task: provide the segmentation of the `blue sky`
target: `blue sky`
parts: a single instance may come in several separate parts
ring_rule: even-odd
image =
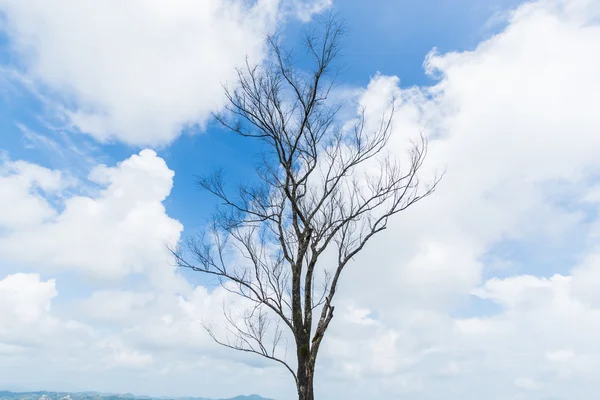
[[[401,1],[383,1],[378,8],[357,0],[333,5],[332,9],[340,14],[349,29],[344,43],[343,58],[344,67],[340,79],[341,86],[364,87],[376,73],[399,76],[403,87],[432,84],[434,80],[422,69],[425,56],[435,47],[441,52],[473,49],[481,39],[488,37],[505,23],[501,20],[494,23],[494,19],[520,2],[512,0],[496,0],[485,3],[466,0],[450,3],[435,1],[416,3]],[[22,132],[23,128],[56,141],[63,149],[69,142],[92,159],[108,164],[114,164],[142,147],[111,140],[101,144],[91,141],[85,136],[61,129],[65,121],[56,121],[45,109],[39,97],[18,81],[12,80],[2,90],[9,92],[3,97],[2,112],[3,140],[2,147],[14,159],[24,159],[49,168],[69,168],[85,176],[92,165],[87,164],[82,156],[67,150],[65,154],[58,154],[40,141],[34,143]],[[181,136],[167,146],[161,145],[155,148],[175,172],[174,187],[170,197],[165,203],[168,213],[187,226],[202,223],[213,206],[210,196],[200,193],[194,185],[194,175],[201,175],[211,171],[217,166],[226,168],[231,181],[241,181],[252,177],[254,164],[252,142],[230,134],[224,135],[212,126],[206,129],[195,127],[183,128]],[[282,34],[292,46],[296,44],[306,24],[294,19],[281,27]],[[11,47],[10,39],[5,31],[1,41],[4,65],[10,68],[23,62]]]
[[[194,1],[160,2],[102,2],[59,0],[49,2],[0,1],[0,388],[122,391],[146,394],[224,397],[253,392],[281,400],[293,398],[293,384],[279,367],[214,346],[197,321],[204,319],[219,322],[222,301],[243,306],[199,275],[173,269],[164,245],[198,233],[217,202],[196,188],[193,178],[223,166],[231,183],[251,181],[259,145],[214,126],[209,115],[225,105],[220,82],[231,81],[233,67],[248,55],[259,62],[264,59],[263,33],[279,30],[285,43],[295,47],[310,20],[333,10],[347,23],[338,95],[349,105],[349,119],[358,103],[375,112],[383,111],[381,99],[394,94],[398,111],[390,151],[402,153],[405,139],[422,130],[433,137],[428,171],[446,167],[448,173],[436,195],[400,216],[385,234],[362,253],[346,274],[335,323],[322,353],[317,389],[324,399],[417,399],[482,397],[542,399],[592,399],[600,363],[600,300],[595,290],[600,281],[598,158],[600,86],[600,3],[592,0],[389,1],[325,0]],[[49,362],[59,365],[51,371],[43,370]]]

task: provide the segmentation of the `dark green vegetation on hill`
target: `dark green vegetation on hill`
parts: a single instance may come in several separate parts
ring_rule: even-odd
[[[110,394],[94,392],[50,392],[46,391],[24,392],[20,392],[0,391],[0,400],[167,400],[171,399],[176,400],[212,400],[207,398],[193,397],[161,397],[139,396],[130,393],[120,394]],[[248,396],[239,396],[229,399],[220,399],[223,400],[270,400],[257,395],[250,395]]]

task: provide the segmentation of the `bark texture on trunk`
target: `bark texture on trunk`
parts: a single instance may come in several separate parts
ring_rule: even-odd
[[[298,363],[297,368],[297,381],[296,379],[299,400],[314,400],[314,393],[313,384],[315,364],[315,358],[311,355],[310,336],[307,329],[303,329],[301,333],[296,336],[297,350],[297,359]]]
[[[298,392],[299,400],[314,400],[314,391],[313,386],[314,368],[308,359],[307,362],[303,367],[299,365],[298,374],[297,386]]]

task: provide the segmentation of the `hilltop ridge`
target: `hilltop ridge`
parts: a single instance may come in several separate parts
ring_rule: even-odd
[[[65,392],[43,391],[22,392],[0,391],[0,400],[271,400],[255,394],[247,395],[242,395],[226,399],[213,399],[201,397],[171,397],[165,396],[159,397],[155,397],[143,395],[136,395],[132,393],[117,394],[113,393],[105,393],[89,391],[90,392]]]

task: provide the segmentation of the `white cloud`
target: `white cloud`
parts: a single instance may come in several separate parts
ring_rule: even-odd
[[[167,395],[190,395],[199,391],[205,396],[234,396],[242,392],[291,393],[291,379],[280,370],[264,363],[257,363],[253,357],[215,346],[202,327],[200,320],[216,322],[217,331],[223,331],[221,305],[231,294],[221,289],[208,293],[204,287],[198,287],[187,295],[109,290],[96,291],[88,298],[58,307],[52,303],[58,295],[54,279],[43,283],[37,274],[14,274],[0,281],[0,355],[0,369],[7,371],[0,376],[0,384],[4,387],[22,385],[25,390],[32,385],[41,385],[50,390],[87,390],[98,386],[97,376],[101,375],[108,384],[105,390],[131,391],[133,382],[138,387],[143,384],[143,392]],[[227,376],[233,386],[222,387],[222,376]],[[45,370],[44,365],[53,365],[52,370]],[[233,307],[239,299],[233,298]],[[164,381],[172,382],[166,387]],[[63,318],[66,313],[70,319]]]
[[[153,363],[153,358],[151,354],[141,352],[128,348],[119,338],[108,338],[94,344],[94,350],[101,353],[104,353],[103,362],[103,366],[108,369],[111,369],[116,367],[135,368],[139,368],[146,367]]]
[[[203,395],[220,396],[234,396],[242,392],[283,393],[290,388],[291,378],[284,375],[281,370],[255,361],[251,356],[233,353],[215,345],[203,330],[200,320],[214,322],[218,331],[223,331],[221,305],[225,300],[235,308],[240,299],[234,298],[232,303],[225,298],[233,295],[220,288],[210,294],[204,287],[199,287],[185,295],[170,293],[101,290],[82,300],[70,300],[69,304],[57,302],[59,295],[55,279],[42,280],[39,274],[16,273],[0,279],[0,368],[0,386],[27,390],[34,386],[52,390],[86,390],[100,388],[96,377],[100,375],[109,383],[105,390],[132,391],[131,384],[143,385],[143,392],[170,395],[190,395],[201,391]],[[219,384],[224,376],[228,376],[233,386],[224,387]],[[165,380],[175,384],[180,389],[164,386]],[[275,376],[276,381],[268,383]]]
[[[79,310],[82,315],[95,322],[106,324],[114,323],[125,324],[130,321],[132,316],[137,310],[144,309],[156,296],[151,293],[140,293],[115,290],[102,290],[91,293],[91,296],[81,301],[78,305]]]
[[[39,274],[15,273],[0,280],[0,355],[0,369],[11,371],[0,378],[0,386],[35,385],[50,389],[63,390],[73,388],[72,378],[81,383],[80,390],[96,386],[93,376],[107,376],[113,390],[130,390],[131,381],[151,376],[155,383],[145,383],[148,392],[174,395],[164,385],[164,379],[180,383],[181,389],[174,394],[187,395],[200,387],[204,395],[225,392],[214,383],[223,375],[237,374],[231,381],[255,392],[269,390],[285,391],[284,380],[268,384],[256,379],[256,374],[283,375],[282,371],[244,354],[233,354],[215,345],[203,328],[202,323],[212,324],[221,337],[226,333],[221,304],[227,303],[235,317],[245,307],[242,300],[221,289],[210,292],[202,286],[194,288],[173,268],[165,244],[178,241],[182,225],[168,216],[162,203],[171,191],[173,172],[153,150],[144,150],[112,167],[100,165],[91,170],[88,182],[77,182],[61,173],[26,162],[4,159],[1,165],[4,201],[7,207],[1,208],[0,268],[2,272],[26,269],[59,275],[64,287],[93,279],[94,286],[107,288],[86,293],[55,303],[58,293],[55,279],[42,280]],[[144,291],[132,290],[126,277],[137,275],[136,286]],[[208,366],[212,369],[200,379],[191,377]],[[24,212],[13,213],[14,203],[25,205]],[[44,372],[43,365],[61,363],[49,372]],[[232,396],[241,392],[232,387],[224,391]],[[30,378],[33,370],[40,378],[33,382]]]
[[[580,194],[600,166],[595,149],[600,146],[600,135],[595,134],[600,124],[600,115],[593,110],[598,101],[599,75],[593,72],[600,66],[600,26],[563,12],[556,4],[572,5],[580,2],[559,2],[543,1],[524,6],[515,13],[505,30],[469,52],[430,55],[425,66],[441,75],[441,81],[434,87],[399,89],[396,77],[376,76],[365,92],[363,102],[378,109],[378,101],[393,92],[397,98],[396,134],[391,145],[403,150],[406,139],[422,129],[441,135],[430,144],[429,170],[447,167],[447,173],[435,195],[400,216],[381,242],[372,244],[362,255],[347,281],[360,282],[360,264],[382,265],[392,270],[384,283],[385,299],[391,298],[401,288],[399,296],[422,294],[424,301],[449,300],[445,294],[469,292],[481,278],[483,256],[494,244],[507,239],[560,243],[568,231],[584,229],[583,216],[576,204],[571,209],[561,205]],[[387,256],[386,248],[398,249],[392,257]],[[596,3],[589,3],[590,15]],[[385,300],[374,308],[385,307]]]
[[[50,304],[52,300],[57,294],[54,281],[41,282],[38,274],[14,274],[6,277],[0,281],[0,291],[2,323],[3,331],[14,324],[33,324],[43,319],[50,311]]]
[[[530,390],[534,390],[539,388],[539,384],[537,382],[530,378],[526,377],[522,378],[519,378],[515,380],[515,385],[520,388]]]
[[[21,161],[13,162],[6,161],[0,164],[0,185],[2,189],[0,193],[0,209],[4,210],[0,215],[0,229],[12,229],[25,227],[34,224],[38,224],[54,216],[55,212],[38,191],[54,193],[65,187],[68,183],[60,172],[51,170],[32,164]],[[14,207],[17,203],[20,207]]]
[[[133,145],[161,145],[171,143],[185,126],[205,123],[211,112],[224,105],[223,83],[234,78],[234,67],[245,61],[246,54],[256,61],[262,59],[264,34],[274,29],[282,18],[280,13],[293,6],[297,15],[306,21],[313,13],[322,11],[329,3],[321,1],[259,0],[252,2],[241,0],[180,0],[167,2],[136,0],[102,2],[63,0],[57,2],[1,0],[0,11],[5,14],[10,42],[25,69],[24,74],[37,85],[49,89],[68,123],[101,141],[116,139]]]
[[[571,350],[556,350],[558,351],[553,351],[546,353],[545,357],[549,361],[553,362],[562,363],[567,362],[572,359],[575,355]]]
[[[183,227],[179,222],[167,216],[162,202],[169,195],[172,185],[173,172],[152,150],[144,150],[113,167],[97,166],[91,171],[89,179],[100,187],[91,196],[73,195],[64,199],[59,210],[38,193],[32,192],[32,182],[41,182],[49,192],[60,187],[60,174],[25,163],[10,163],[22,167],[13,169],[5,180],[6,193],[12,193],[10,201],[20,200],[20,204],[28,205],[27,213],[14,215],[11,207],[2,208],[0,221],[10,221],[3,226],[9,229],[8,233],[0,238],[0,255],[6,260],[27,264],[36,268],[52,268],[56,270],[76,270],[93,277],[107,279],[119,279],[133,273],[147,273],[156,286],[185,287],[184,282],[169,267],[169,256],[166,245],[176,243]],[[40,215],[32,220],[32,216]]]
[[[319,14],[332,6],[334,0],[316,0],[310,1],[296,0],[292,0],[292,10],[301,21],[305,22],[309,22],[315,14]]]
[[[52,303],[57,295],[55,280],[51,279],[43,281],[39,274],[17,273],[0,278],[0,352],[3,356],[0,362],[0,368],[6,368],[13,361],[24,361],[30,364],[39,355],[49,350],[55,351],[59,354],[66,344],[71,343],[75,345],[83,338],[88,336],[90,330],[85,326],[72,320],[61,320],[53,314]],[[0,378],[0,385],[9,383],[3,382]]]

